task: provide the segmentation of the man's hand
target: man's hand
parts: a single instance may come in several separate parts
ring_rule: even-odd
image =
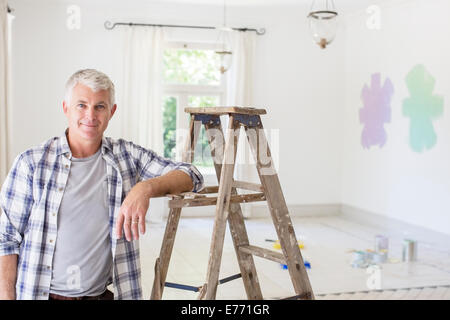
[[[147,182],[139,182],[132,188],[123,202],[118,215],[116,226],[116,235],[119,240],[122,236],[122,228],[125,232],[125,236],[128,241],[139,239],[139,229],[141,234],[145,234],[145,218],[149,205],[149,201],[151,193]]]
[[[150,198],[163,196],[167,194],[178,194],[182,192],[193,190],[193,183],[189,175],[182,171],[178,170],[173,170],[164,175],[137,183],[130,191],[121,206],[117,220],[116,227],[116,235],[119,240],[122,236],[122,228],[125,232],[125,236],[128,241],[139,239],[138,224],[141,234],[145,234],[145,218],[149,205]]]

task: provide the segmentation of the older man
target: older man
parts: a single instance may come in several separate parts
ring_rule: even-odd
[[[145,220],[150,198],[166,194],[200,190],[203,185],[203,178],[196,168],[190,164],[171,161],[131,142],[103,137],[104,132],[117,107],[114,101],[114,85],[106,75],[96,70],[88,69],[76,72],[67,82],[63,110],[68,120],[68,128],[62,136],[53,138],[24,152],[17,157],[0,191],[0,206],[3,212],[0,218],[0,299],[45,299],[68,300],[93,299],[99,300],[116,299],[142,299],[138,238],[145,231]],[[114,293],[106,289],[112,282]]]

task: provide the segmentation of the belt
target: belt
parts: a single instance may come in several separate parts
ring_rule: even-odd
[[[108,290],[105,291],[105,292],[99,295],[95,296],[91,296],[73,297],[69,297],[56,294],[52,293],[49,294],[49,300],[113,300],[114,296],[112,292]]]

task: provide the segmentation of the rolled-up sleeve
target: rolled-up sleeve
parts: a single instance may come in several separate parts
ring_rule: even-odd
[[[2,186],[0,193],[0,256],[15,254],[19,254],[21,242],[22,244],[23,233],[26,227],[33,202],[33,198],[32,193],[33,189],[32,178],[32,171],[23,154],[17,157],[5,181]]]
[[[179,170],[189,175],[192,180],[194,186],[192,192],[199,192],[204,186],[204,181],[203,177],[196,167],[194,165],[186,163],[181,162],[177,162],[173,170]]]
[[[135,145],[133,146],[138,148],[135,150],[135,154],[139,159],[142,164],[142,168],[140,175],[141,180],[146,180],[154,177],[163,175],[171,171],[175,170],[179,170],[187,174],[191,179],[193,183],[193,187],[192,192],[199,192],[204,186],[204,179],[202,175],[196,167],[190,163],[173,161],[173,160],[159,156],[153,151]]]

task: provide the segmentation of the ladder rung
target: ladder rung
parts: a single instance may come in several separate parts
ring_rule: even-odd
[[[188,107],[183,110],[187,113],[198,114],[219,115],[234,114],[253,115],[266,114],[266,109],[258,109],[250,107],[245,107],[231,106],[229,107]]]
[[[196,198],[203,198],[207,196],[204,194],[192,192],[182,192],[184,193],[176,194],[167,194],[166,196],[172,199],[180,199],[191,198],[189,199]]]
[[[240,181],[233,181],[232,187],[248,190],[259,192],[263,192],[264,190],[262,185],[260,184],[248,182]]]
[[[239,250],[245,253],[254,255],[271,260],[277,262],[284,264],[286,264],[286,262],[285,257],[281,253],[270,250],[263,248],[250,245],[245,245],[247,246],[241,246],[240,245]]]
[[[182,195],[178,194],[166,194],[165,196],[170,198],[173,199],[182,199],[183,197]]]
[[[183,198],[202,198],[206,197],[206,195],[193,192],[184,192],[180,194],[183,196],[185,197]]]
[[[176,283],[169,282],[165,282],[165,287],[168,287],[183,290],[198,292],[199,291],[201,287],[198,287],[187,285]],[[242,277],[241,273],[239,273],[219,280],[219,284],[223,284],[230,281],[237,279]]]
[[[165,282],[165,287],[169,287],[182,290],[192,291],[197,292],[199,291],[199,287],[191,286],[182,284],[167,282]]]
[[[248,182],[240,181],[233,181],[232,186],[236,188],[254,191],[259,192],[263,192],[264,190],[262,185],[260,184]],[[198,192],[198,194],[203,194],[218,193],[219,187],[220,186],[207,186]]]
[[[199,192],[200,194],[204,194],[217,193],[219,189],[219,186],[207,186],[205,187],[201,190]]]
[[[177,199],[169,200],[169,208],[195,207],[200,206],[208,206],[217,204],[217,197],[202,197],[204,198],[184,199]],[[265,193],[252,193],[254,194],[232,195],[230,198],[230,203],[243,203],[261,201],[266,201]]]
[[[237,274],[224,278],[220,280],[219,279],[219,284],[221,284],[237,279],[242,277],[241,273]]]

